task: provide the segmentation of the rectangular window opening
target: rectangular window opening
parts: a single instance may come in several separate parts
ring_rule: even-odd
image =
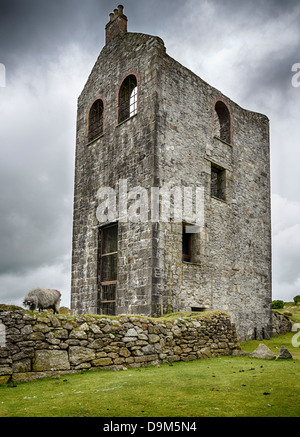
[[[225,201],[226,199],[226,171],[220,167],[211,164],[211,196]]]
[[[187,225],[183,224],[182,229],[182,261],[187,262],[191,262],[192,241],[191,236],[193,235],[190,233],[186,232],[186,226]]]
[[[99,229],[99,249],[100,253],[99,268],[99,286],[100,290],[99,303],[99,311],[101,314],[112,315],[116,315],[116,297],[117,275],[117,266],[118,244],[118,224],[114,224]]]

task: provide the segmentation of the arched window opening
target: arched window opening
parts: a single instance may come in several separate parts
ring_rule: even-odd
[[[229,111],[226,105],[222,101],[218,101],[215,106],[215,118],[216,136],[227,143],[231,143],[231,120]]]
[[[95,139],[100,136],[103,132],[103,104],[102,100],[98,99],[93,104],[90,110],[89,115],[88,141],[91,141]]]
[[[133,75],[129,75],[123,82],[120,89],[119,94],[119,114],[118,119],[119,123],[133,116],[137,113],[137,78]]]

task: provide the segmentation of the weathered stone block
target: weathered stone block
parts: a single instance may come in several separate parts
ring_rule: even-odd
[[[155,351],[155,346],[153,344],[149,344],[149,345],[142,347],[142,350],[143,354],[148,355],[150,355],[154,353]]]
[[[87,339],[87,335],[85,331],[81,330],[77,330],[73,329],[69,335],[69,338],[72,339]]]
[[[120,350],[119,355],[121,355],[121,356],[126,358],[130,356],[131,354],[129,350],[127,348],[123,347]]]
[[[88,331],[90,329],[88,324],[86,322],[82,324],[77,328],[77,330],[82,331]]]
[[[92,365],[96,367],[108,366],[112,364],[113,364],[113,362],[112,358],[108,357],[106,358],[100,358],[92,360]]]
[[[12,372],[12,368],[9,366],[0,366],[0,376],[6,375],[10,375],[14,372]]]
[[[152,344],[156,343],[160,341],[160,339],[159,335],[153,334],[149,334],[149,340],[150,344]]]
[[[155,355],[147,355],[136,357],[135,358],[135,362],[139,363],[152,361],[156,361],[158,359],[158,355],[154,354]]]
[[[25,334],[31,334],[33,331],[33,329],[31,325],[25,325],[21,330],[21,334],[27,335]]]
[[[35,352],[35,357],[33,361],[32,370],[35,372],[39,372],[53,370],[66,370],[70,369],[70,365],[68,357],[68,353],[66,351],[54,350],[39,350]]]
[[[123,342],[128,343],[128,342],[132,343],[136,341],[137,339],[137,337],[123,337],[122,340]]]
[[[70,346],[69,351],[69,356],[70,364],[73,365],[77,365],[81,363],[90,361],[94,359],[95,357],[95,351],[91,349],[80,346]]]
[[[38,332],[33,332],[26,337],[30,340],[43,340],[45,339],[45,335],[41,332],[37,331]]]
[[[95,334],[101,334],[102,332],[99,326],[95,324],[91,324],[90,327],[91,331]]]
[[[40,324],[36,324],[33,328],[33,331],[37,331],[42,333],[46,333],[50,331],[50,329],[48,325],[43,323],[38,323]]]
[[[14,373],[23,373],[30,372],[31,370],[31,359],[27,358],[20,361],[15,361],[12,365],[13,374]]]
[[[89,348],[94,349],[99,349],[103,348],[105,343],[104,342],[102,339],[97,339],[90,341],[88,345]]]
[[[63,339],[67,339],[69,335],[67,329],[66,329],[60,328],[62,329],[58,329],[51,332],[52,333],[54,338]]]
[[[136,329],[135,328],[132,328],[128,329],[128,330],[125,335],[125,337],[137,337],[138,335],[138,333]]]

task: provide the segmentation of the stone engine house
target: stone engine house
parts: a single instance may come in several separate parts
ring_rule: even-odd
[[[99,56],[78,101],[77,134],[75,174],[73,232],[71,308],[75,314],[136,314],[150,316],[159,316],[170,311],[218,309],[227,311],[236,325],[239,339],[262,338],[271,336],[271,231],[269,121],[265,115],[245,110],[167,54],[163,41],[159,37],[127,32],[127,19],[120,5],[110,16],[110,20],[106,27],[106,43]],[[175,212],[176,208],[189,200],[193,207],[203,210],[201,225]],[[201,205],[195,201],[197,187],[201,189]],[[163,195],[162,186],[170,190],[169,202]],[[164,219],[162,209],[170,212],[169,219]],[[103,196],[103,186],[108,192]]]

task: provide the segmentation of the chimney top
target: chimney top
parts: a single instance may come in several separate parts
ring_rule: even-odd
[[[110,20],[106,26],[106,44],[107,44],[118,35],[123,32],[127,32],[127,18],[123,13],[124,8],[123,5],[119,5],[113,12],[109,14]]]

